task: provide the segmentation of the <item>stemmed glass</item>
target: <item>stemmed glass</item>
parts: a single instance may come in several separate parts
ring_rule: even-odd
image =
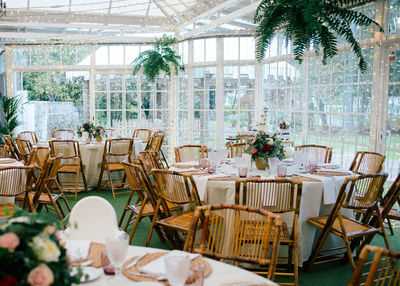
[[[111,284],[120,284],[127,280],[121,273],[121,266],[125,259],[127,254],[129,243],[129,236],[125,232],[117,230],[113,234],[106,238],[106,250],[108,258],[115,267],[115,276],[109,280]]]
[[[190,261],[189,256],[185,255],[169,255],[164,259],[165,263],[165,267],[168,281],[173,286],[182,286],[184,285],[189,274],[190,268]]]

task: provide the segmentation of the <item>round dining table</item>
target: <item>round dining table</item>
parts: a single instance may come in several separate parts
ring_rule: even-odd
[[[16,166],[20,167],[25,165],[23,163],[11,158],[0,158],[0,167],[9,167]],[[14,197],[1,197],[0,195],[0,204],[14,203],[15,199]],[[4,187],[3,183],[2,185],[3,175],[0,171],[0,194],[2,191],[2,187]],[[14,173],[15,176],[20,176],[20,173],[18,172],[25,172],[25,170],[20,170]]]
[[[324,215],[328,215],[336,201],[339,190],[346,177],[355,175],[351,172],[333,164],[320,164],[319,170],[325,170],[325,175],[307,174],[295,167],[290,160],[287,163],[287,178],[292,178],[303,183],[299,219],[298,237],[299,243],[299,264],[302,265],[303,261],[306,261],[311,253],[314,242],[318,239],[319,235],[315,226],[307,222],[308,218]],[[199,173],[198,162],[189,162],[177,163],[170,169],[181,172],[191,173],[196,184],[200,199],[203,204],[235,204],[235,181],[239,178],[235,158],[224,160],[222,164],[218,164],[216,173],[208,175],[206,173]],[[274,179],[269,170],[259,170],[253,165],[248,173],[247,177],[253,177],[263,179]],[[330,235],[324,247],[329,248],[333,246],[340,246],[344,245],[342,240],[336,236]],[[293,216],[290,214],[282,214],[282,218],[286,223],[289,229],[291,229]],[[351,213],[345,213],[345,215],[351,216]],[[285,249],[281,246],[281,250]]]
[[[248,286],[252,285],[265,286],[277,286],[277,284],[263,277],[238,267],[211,259],[207,258],[203,258],[211,265],[211,274],[204,279],[204,285],[215,286],[221,285],[222,286]],[[127,254],[127,258],[139,256],[145,253],[151,253],[155,252],[166,251],[161,249],[136,246],[130,246]],[[103,286],[110,285],[108,280],[113,276],[107,276],[102,272],[99,278],[93,281],[86,282],[85,285],[90,285]],[[125,283],[120,285],[146,285],[146,283],[137,282],[130,280],[127,278]]]
[[[100,169],[99,164],[103,163],[102,162],[105,142],[100,142],[92,143],[88,144],[84,142],[79,142],[79,145],[81,154],[82,162],[84,166],[84,172],[86,179],[87,185],[89,190],[97,187],[98,180],[100,173]],[[138,153],[142,152],[145,148],[145,143],[138,139],[134,139],[134,160]],[[39,141],[36,147],[49,147],[49,141]],[[81,182],[81,175],[80,180]]]

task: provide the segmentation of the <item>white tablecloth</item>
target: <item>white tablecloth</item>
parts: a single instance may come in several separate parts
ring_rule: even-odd
[[[307,219],[322,215],[328,215],[336,200],[338,192],[346,177],[347,176],[338,176],[326,177],[318,176],[326,182],[303,182],[302,196],[301,201],[299,219],[299,263],[306,261],[311,253],[313,245],[317,240],[319,235],[315,226],[307,222]],[[219,204],[223,203],[230,204],[235,204],[235,181],[226,181],[208,180],[206,192],[204,195],[199,192],[200,199],[206,204]],[[237,175],[236,169],[231,165],[224,164],[223,167],[219,167],[219,173],[222,169],[223,175]],[[253,169],[248,176],[260,175],[262,179],[275,178],[270,175],[268,170],[264,171]],[[342,245],[342,240],[332,235],[327,240],[325,247],[338,246]],[[291,220],[293,216],[292,214],[283,214],[282,217],[287,224],[290,231],[292,224]],[[324,195],[324,184],[329,183],[333,185],[327,190],[334,194]],[[294,173],[294,168],[289,166],[288,172]],[[173,167],[171,169],[178,171],[184,170]],[[194,174],[195,183],[198,180]],[[344,171],[342,170],[334,170],[337,171]]]
[[[206,258],[206,259],[210,264],[212,268],[212,272],[204,281],[204,285],[215,286],[219,285],[223,285],[226,283],[232,283],[232,285],[235,283],[239,284],[241,283],[250,285],[250,283],[258,284],[264,283],[263,285],[277,286],[277,284],[269,280],[245,270],[231,265]],[[160,249],[135,246],[130,246],[128,252],[127,259],[134,256],[138,256],[146,252],[151,252],[166,251]],[[110,285],[108,281],[109,277],[108,277],[102,273],[101,277],[94,281],[85,283],[85,285],[98,285],[96,286],[105,285]],[[120,284],[123,285],[134,285],[133,281],[128,280],[126,284]]]
[[[100,173],[100,168],[98,165],[102,162],[104,147],[104,143],[96,143],[88,144],[80,142],[79,144],[81,153],[82,160],[84,167],[84,172],[86,179],[88,188],[93,189],[97,187],[98,180]],[[143,151],[145,147],[145,143],[140,140],[134,140],[134,152],[135,158],[138,153]],[[49,142],[38,142],[37,147],[49,147]]]
[[[20,166],[24,166],[25,165],[21,162],[17,161],[10,163],[2,163],[2,161],[9,161],[11,160],[7,158],[5,159],[0,159],[0,167]],[[14,197],[0,197],[0,204],[13,203],[14,203],[15,199]],[[2,180],[3,180],[1,172],[0,173],[0,193],[1,191],[2,185],[3,187]],[[22,169],[21,172],[24,172]],[[18,175],[19,177],[19,174],[15,174]]]

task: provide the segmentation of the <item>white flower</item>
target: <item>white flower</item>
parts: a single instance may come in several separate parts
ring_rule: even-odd
[[[86,131],[85,130],[83,127],[79,130],[82,132]]]
[[[60,252],[59,248],[55,242],[49,238],[49,234],[47,233],[43,233],[33,238],[32,243],[29,244],[32,248],[38,259],[47,262],[57,262],[61,253]]]
[[[274,140],[271,138],[269,138],[267,144],[271,146],[274,144]]]

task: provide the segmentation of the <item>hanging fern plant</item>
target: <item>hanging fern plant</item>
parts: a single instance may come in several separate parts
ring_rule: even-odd
[[[143,67],[143,73],[149,81],[154,82],[159,74],[162,72],[164,72],[170,76],[173,71],[176,75],[179,70],[184,70],[184,66],[181,62],[181,57],[177,55],[171,46],[177,42],[176,38],[163,35],[163,37],[154,41],[152,49],[141,52],[137,58],[132,62],[134,64],[133,75],[136,75]]]
[[[278,30],[282,29],[287,40],[293,41],[295,59],[302,64],[304,52],[311,47],[315,49],[316,53],[322,48],[322,60],[323,64],[327,64],[327,59],[334,57],[338,53],[337,42],[337,35],[342,36],[351,46],[353,51],[357,57],[359,69],[364,73],[367,69],[367,64],[363,57],[361,48],[354,35],[351,29],[352,24],[368,27],[373,24],[379,28],[379,31],[384,32],[379,24],[365,15],[357,11],[346,8],[356,4],[360,5],[372,2],[363,0],[262,0],[256,11],[254,22],[259,24],[256,34],[256,56],[258,60],[262,60],[265,56],[266,50],[271,43],[273,36]]]

